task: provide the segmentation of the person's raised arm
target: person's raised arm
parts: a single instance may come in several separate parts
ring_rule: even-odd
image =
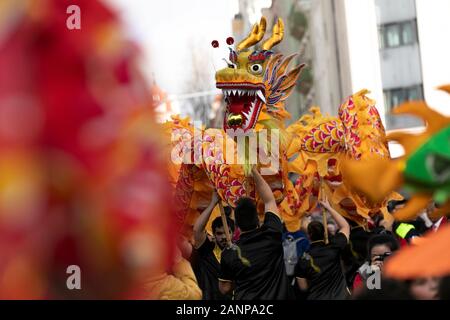
[[[207,208],[205,209],[197,219],[193,227],[194,241],[194,246],[197,250],[205,241],[206,237],[205,227],[207,223],[214,208],[218,202],[219,201],[219,197],[215,190],[214,192],[213,190],[211,201]]]
[[[267,183],[258,171],[255,165],[252,169],[252,172],[255,183],[256,189],[265,206],[265,212],[269,211],[275,213],[273,214],[279,215],[278,210],[275,199],[273,193],[271,189]]]
[[[345,218],[340,215],[334,208],[333,209],[326,198],[324,200],[320,201],[321,205],[325,208],[326,208],[328,212],[330,212],[331,215],[334,220],[340,229],[339,232],[343,233],[346,237],[348,241],[350,233],[350,227],[348,223],[345,219]]]

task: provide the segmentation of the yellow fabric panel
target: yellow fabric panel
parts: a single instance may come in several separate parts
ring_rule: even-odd
[[[173,267],[173,274],[164,274],[158,277],[155,277],[149,280],[146,286],[146,289],[148,293],[148,298],[158,300],[200,300],[202,297],[202,292],[197,283],[196,278],[189,262],[183,259]]]

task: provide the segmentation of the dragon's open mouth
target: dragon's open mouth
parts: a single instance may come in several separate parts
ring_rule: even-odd
[[[217,83],[217,88],[222,89],[225,100],[227,104],[227,107],[224,118],[224,130],[231,129],[242,129],[244,132],[255,127],[256,123],[263,104],[265,103],[264,88],[262,84],[257,85],[248,83]]]

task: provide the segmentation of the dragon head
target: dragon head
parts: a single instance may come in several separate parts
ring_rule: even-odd
[[[223,123],[224,130],[231,129],[241,129],[245,132],[254,128],[259,120],[274,118],[281,120],[289,117],[289,113],[284,109],[284,100],[288,97],[295,86],[297,79],[304,64],[301,65],[286,73],[288,65],[295,55],[284,58],[281,54],[276,54],[270,49],[283,40],[284,26],[280,18],[274,26],[271,37],[265,41],[259,49],[252,50],[248,49],[260,42],[266,31],[266,19],[262,17],[259,24],[255,24],[247,37],[238,44],[236,51],[231,48],[227,67],[216,72],[216,87],[222,90],[227,105]]]

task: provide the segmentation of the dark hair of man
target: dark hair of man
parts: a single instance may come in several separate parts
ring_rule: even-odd
[[[324,227],[322,223],[318,221],[311,221],[313,222],[309,223],[307,229],[308,235],[311,241],[315,241],[324,240],[324,231],[325,233]]]
[[[242,197],[237,201],[237,205],[235,209],[235,217],[236,223],[240,230],[244,232],[252,230],[258,227],[259,223],[256,206],[255,202],[251,199],[246,197]]]
[[[224,210],[225,216],[230,217],[232,212],[232,211],[231,207],[227,206],[222,207],[224,208]]]
[[[214,234],[216,230],[217,229],[223,227],[223,224],[222,219],[219,215],[219,217],[215,218],[212,223],[212,230]],[[227,217],[226,218],[228,226],[232,233],[233,232],[234,232],[235,225],[233,220],[231,218]]]

